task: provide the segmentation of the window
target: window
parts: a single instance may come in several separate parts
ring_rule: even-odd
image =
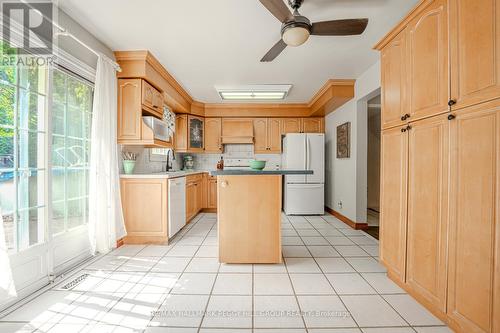
[[[13,253],[47,241],[46,230],[50,230],[52,235],[63,233],[87,223],[90,139],[93,84],[61,68],[0,66],[0,202],[8,250]],[[8,49],[8,56],[16,58],[15,49]],[[51,97],[47,97],[47,91],[51,91]]]
[[[52,219],[51,229],[53,234],[57,234],[86,223],[88,214],[88,192],[89,158],[92,100],[93,90],[91,84],[63,70],[55,69],[53,72],[52,113],[51,117],[52,121],[52,165],[51,170],[52,182]]]
[[[5,66],[0,68],[0,200],[7,244],[9,251],[19,251],[44,241],[46,203],[45,199],[46,153],[46,91],[47,69],[43,67],[25,67]],[[17,57],[14,50],[8,50],[9,57]]]

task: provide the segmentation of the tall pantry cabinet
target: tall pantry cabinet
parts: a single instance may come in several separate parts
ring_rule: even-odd
[[[381,53],[381,72],[382,95],[380,260],[387,267],[389,276],[437,316],[458,332],[477,333],[500,333],[500,136],[500,0],[422,0],[376,47]]]

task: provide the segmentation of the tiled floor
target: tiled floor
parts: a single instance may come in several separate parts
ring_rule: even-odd
[[[437,333],[452,332],[443,324],[386,277],[385,270],[377,261],[378,242],[366,234],[350,228],[330,215],[310,217],[282,217],[284,263],[272,265],[219,265],[217,258],[216,218],[214,214],[201,214],[174,239],[170,246],[123,246],[108,255],[98,258],[28,303],[0,319],[0,332],[138,332],[213,333],[218,332],[295,333],[408,333]],[[62,286],[83,272],[90,275],[70,291],[61,290]]]

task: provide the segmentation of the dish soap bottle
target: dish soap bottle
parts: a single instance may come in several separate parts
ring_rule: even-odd
[[[224,169],[224,165],[223,156],[220,157],[222,158],[218,161],[217,165],[217,169],[220,170]]]

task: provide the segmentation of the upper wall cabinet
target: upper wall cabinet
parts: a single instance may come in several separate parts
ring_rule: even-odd
[[[282,121],[282,126],[281,131],[284,136],[284,134],[293,133],[300,133],[302,130],[301,119],[299,118],[283,118]]]
[[[448,111],[449,90],[448,57],[448,35],[447,0],[434,0],[426,7],[420,15],[411,20],[407,28],[408,32],[408,54],[406,58],[408,69],[408,86],[407,84],[409,103],[409,120],[416,120]]]
[[[500,0],[450,0],[450,16],[451,74],[452,78],[451,85],[451,97],[452,109],[457,109],[476,104],[483,101],[495,99],[500,96]]]
[[[279,121],[281,121],[281,134],[285,135],[289,133],[324,133],[324,117],[310,117],[308,118],[283,118]]]
[[[128,145],[139,145],[151,147],[171,147],[172,141],[162,141],[155,139],[152,130],[142,122],[142,115],[161,117],[162,113],[163,102],[161,93],[143,79],[118,79],[118,118],[117,135],[118,143]]]
[[[175,148],[178,152],[203,152],[204,148],[204,118],[195,116],[182,114],[176,116]]]
[[[254,152],[258,154],[281,153],[281,124],[279,119],[273,118],[257,118],[253,120],[254,136]]]
[[[223,150],[221,138],[222,134],[222,123],[221,118],[205,118],[205,152],[210,153],[221,153]]]
[[[403,30],[381,50],[381,79],[382,87],[381,91],[382,109],[381,118],[382,128],[387,128],[400,125],[404,122],[406,110],[405,104],[406,90],[406,55],[407,51],[406,46],[406,39],[407,31]]]
[[[320,117],[316,118],[302,118],[302,132],[305,133],[323,133],[324,131],[324,118]]]

